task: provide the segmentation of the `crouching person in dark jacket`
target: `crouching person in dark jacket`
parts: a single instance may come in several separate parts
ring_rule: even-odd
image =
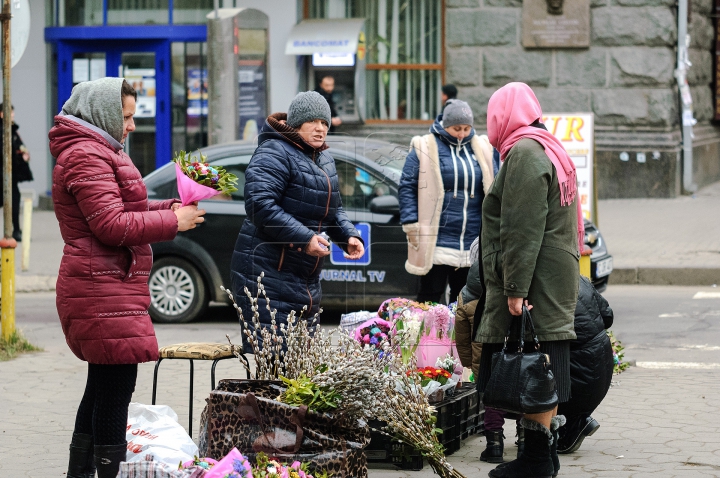
[[[325,140],[331,120],[331,113],[327,101],[315,91],[297,94],[286,113],[277,113],[268,117],[259,135],[257,148],[246,171],[244,194],[247,217],[237,239],[231,265],[232,289],[236,300],[251,330],[253,313],[251,301],[243,291],[246,287],[254,297],[258,292],[258,277],[264,272],[263,285],[272,308],[277,310],[274,320],[278,326],[286,322],[287,316],[292,310],[304,318],[310,318],[318,312],[321,295],[320,277],[325,257],[330,254],[330,246],[323,233],[343,249],[349,259],[360,259],[364,253],[364,246],[359,234],[343,210],[334,159],[327,151]],[[273,318],[261,299],[258,304],[259,322],[263,328],[270,328]],[[252,353],[251,345],[244,339],[244,351]],[[256,332],[261,343],[260,331]]]
[[[569,401],[560,404],[558,414],[566,416],[566,424],[559,428],[558,453],[565,454],[574,452],[580,447],[584,438],[593,434],[601,426],[590,416],[605,397],[611,384],[614,366],[612,346],[605,330],[612,326],[614,315],[608,303],[595,289],[589,279],[581,276],[574,326],[577,339],[571,342],[570,355],[571,397]]]

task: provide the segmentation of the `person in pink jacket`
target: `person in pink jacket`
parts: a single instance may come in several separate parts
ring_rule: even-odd
[[[138,363],[158,360],[158,346],[148,311],[150,297],[147,283],[152,264],[151,242],[172,240],[178,232],[193,228],[204,220],[196,205],[183,207],[176,200],[147,201],[147,192],[140,173],[123,149],[124,140],[135,128],[133,118],[136,107],[136,91],[122,78],[105,78],[76,85],[49,133],[50,149],[57,162],[53,172],[52,194],[55,212],[65,244],[57,282],[56,299],[58,313],[68,346],[79,359],[88,362],[87,384],[78,410],[71,444],[67,478],[86,478],[95,476],[96,467],[99,478],[117,477],[119,462],[125,459],[127,445],[125,435],[129,404],[135,387]]]

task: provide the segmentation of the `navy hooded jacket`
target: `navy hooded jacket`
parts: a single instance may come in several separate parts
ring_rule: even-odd
[[[442,115],[438,115],[430,130],[437,142],[441,173],[445,190],[436,246],[465,251],[469,250],[474,239],[478,237],[481,225],[482,203],[484,197],[481,168],[474,158],[470,143],[475,133],[474,128],[469,135],[460,142],[445,131],[441,123]],[[403,170],[398,191],[401,213],[400,219],[402,224],[414,223],[418,221],[418,184],[419,160],[414,149],[408,154]]]

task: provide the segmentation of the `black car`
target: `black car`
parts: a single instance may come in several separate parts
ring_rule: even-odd
[[[335,159],[339,174],[343,207],[362,235],[366,245],[366,253],[359,261],[346,260],[341,249],[333,244],[322,273],[324,309],[375,310],[385,299],[393,297],[416,297],[419,278],[406,272],[407,242],[399,220],[398,185],[408,147],[383,141],[349,137],[333,137],[328,139],[329,151]],[[230,287],[230,263],[236,239],[245,218],[244,197],[244,172],[256,147],[253,143],[236,142],[204,148],[201,152],[213,163],[238,176],[238,190],[230,198],[201,201],[200,207],[206,210],[206,221],[197,228],[178,234],[174,241],[153,244],[154,264],[149,280],[151,299],[150,314],[156,322],[188,322],[202,315],[210,301],[228,302],[227,296],[221,291],[220,286]],[[586,241],[593,250],[592,261],[593,280],[598,286],[605,287],[612,265],[602,237],[592,224],[586,223]],[[177,197],[175,169],[171,162],[145,177],[149,199],[164,199]],[[596,268],[600,277],[595,277]]]

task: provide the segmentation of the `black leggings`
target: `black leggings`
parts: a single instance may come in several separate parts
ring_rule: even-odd
[[[135,388],[138,368],[137,364],[123,365],[110,365],[88,364],[88,376],[85,391],[77,413],[74,433],[82,433],[94,436],[94,445],[118,445],[126,442],[126,431],[128,415],[128,408]]]
[[[461,289],[466,285],[469,267],[463,268],[457,268],[447,265],[434,265],[426,275],[420,277],[420,288],[417,299],[418,302],[436,302],[443,303],[447,286],[450,285],[450,303],[456,301]]]

